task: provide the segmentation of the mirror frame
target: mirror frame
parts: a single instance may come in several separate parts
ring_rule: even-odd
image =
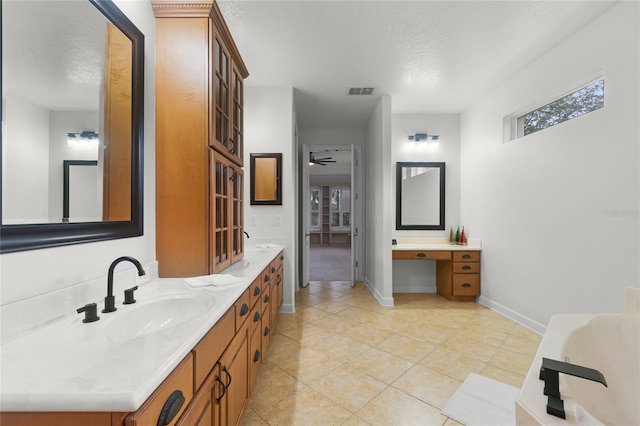
[[[144,116],[144,35],[111,0],[88,0],[132,41],[132,97],[131,148],[131,220],[127,221],[72,223],[59,223],[4,225],[0,222],[0,253],[7,253],[124,238],[143,235],[143,138]],[[0,134],[0,165],[2,160],[2,138]],[[2,63],[0,57],[0,93],[2,90],[1,67]],[[2,209],[2,201],[0,196],[0,218]],[[0,175],[0,194],[2,189],[2,179]],[[0,117],[2,112],[0,104]]]
[[[282,153],[250,153],[250,205],[282,205],[282,184],[281,180],[282,176]],[[272,199],[264,199],[256,200],[255,194],[256,162],[258,158],[271,158],[276,160],[275,180],[276,186],[276,196]]]
[[[396,169],[396,230],[445,230],[445,162],[397,162]],[[402,224],[402,169],[407,167],[421,167],[438,168],[440,180],[439,213],[439,224]]]

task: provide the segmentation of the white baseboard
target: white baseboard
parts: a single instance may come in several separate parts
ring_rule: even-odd
[[[536,321],[510,309],[505,306],[491,300],[483,296],[478,296],[477,301],[478,303],[491,309],[496,312],[501,314],[508,318],[529,329],[541,335],[545,334],[546,326]]]
[[[394,301],[393,297],[389,298],[384,298],[377,290],[369,281],[366,277],[364,280],[365,284],[369,290],[380,304],[383,306],[394,306]]]
[[[290,304],[282,304],[281,306],[280,313],[287,314],[293,314],[295,313],[295,309],[294,305]]]
[[[393,290],[394,293],[436,293],[437,291],[436,287],[434,286],[414,285],[394,285]]]

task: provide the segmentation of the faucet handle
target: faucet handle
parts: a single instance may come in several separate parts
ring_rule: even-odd
[[[127,289],[124,292],[124,300],[123,304],[128,305],[126,304],[131,304],[136,303],[136,301],[134,297],[134,291],[138,289],[138,286],[134,286],[133,288]]]
[[[83,323],[88,323],[97,321],[101,318],[97,315],[97,304],[95,303],[90,303],[78,309],[77,308],[77,313],[81,313],[84,312],[85,314],[85,318],[83,319]]]

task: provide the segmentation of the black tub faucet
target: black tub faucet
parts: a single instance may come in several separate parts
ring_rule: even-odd
[[[142,276],[146,274],[139,261],[132,257],[127,256],[123,256],[116,259],[112,262],[109,268],[108,273],[108,282],[107,295],[105,298],[104,308],[101,312],[106,313],[112,312],[118,310],[115,306],[115,298],[113,295],[113,280],[114,270],[117,265],[118,264],[123,261],[128,261],[134,264],[138,271],[138,275]]]
[[[544,394],[548,396],[547,409],[548,414],[565,419],[564,401],[560,398],[559,385],[559,373],[562,373],[598,382],[608,387],[603,374],[597,370],[565,362],[544,358],[540,370],[539,379],[545,381]]]

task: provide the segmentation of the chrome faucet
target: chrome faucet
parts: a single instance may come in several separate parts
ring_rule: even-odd
[[[138,276],[142,276],[146,274],[139,261],[132,257],[127,256],[123,256],[116,259],[112,262],[109,268],[108,272],[107,295],[104,300],[105,307],[101,312],[106,313],[112,312],[118,310],[115,306],[115,298],[113,295],[113,280],[114,270],[117,264],[123,261],[128,261],[134,264],[138,271]]]

